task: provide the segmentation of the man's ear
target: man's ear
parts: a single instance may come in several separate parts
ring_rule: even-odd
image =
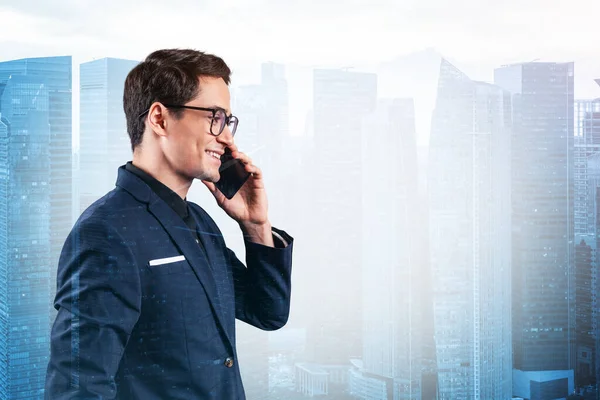
[[[166,135],[165,129],[167,113],[167,109],[159,102],[154,102],[151,106],[148,113],[148,118],[149,124],[152,130],[162,137]]]

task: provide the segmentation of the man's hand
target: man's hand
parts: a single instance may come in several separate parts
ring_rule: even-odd
[[[233,219],[240,225],[245,237],[254,242],[263,244],[273,246],[271,227],[268,217],[268,209],[267,198],[262,173],[260,169],[252,163],[250,157],[239,151],[233,143],[230,147],[232,157],[239,159],[245,164],[245,170],[252,174],[232,199],[228,199],[218,190],[213,182],[201,180],[207,187],[216,199],[218,205]]]

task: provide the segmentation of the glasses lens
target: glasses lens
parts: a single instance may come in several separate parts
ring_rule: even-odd
[[[226,116],[224,111],[220,109],[216,111],[212,120],[211,129],[211,133],[214,135],[219,135],[222,131],[224,128],[226,121]]]
[[[234,136],[237,128],[238,122],[238,121],[237,117],[233,116],[231,116],[229,120],[228,127],[230,131],[232,136]]]

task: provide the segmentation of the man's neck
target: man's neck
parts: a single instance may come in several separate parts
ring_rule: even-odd
[[[133,154],[132,164],[136,167],[144,171],[168,187],[176,193],[183,199],[185,199],[193,181],[187,181],[179,176],[167,165],[159,163],[150,162],[146,159],[135,154]]]

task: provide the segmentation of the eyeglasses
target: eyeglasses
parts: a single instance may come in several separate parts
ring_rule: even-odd
[[[212,115],[210,129],[210,133],[214,136],[219,136],[222,132],[226,126],[228,126],[232,136],[232,138],[235,134],[237,127],[239,121],[237,117],[232,115],[227,116],[224,109],[218,108],[209,108],[190,106],[180,105],[162,104],[168,108],[179,108],[196,110],[205,111],[211,111]],[[150,110],[146,110],[138,116],[141,117]]]

